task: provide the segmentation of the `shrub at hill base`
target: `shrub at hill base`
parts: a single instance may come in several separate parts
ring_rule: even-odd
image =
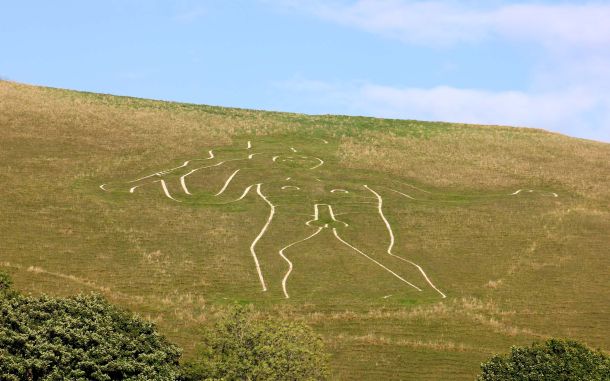
[[[14,292],[11,287],[12,285],[12,280],[8,274],[1,272],[0,273],[0,298],[5,297],[10,297],[14,296]]]
[[[0,271],[0,381],[119,380],[207,380],[212,379],[235,380],[325,380],[328,374],[327,357],[322,342],[309,327],[301,323],[282,321],[255,314],[252,307],[232,307],[212,329],[205,329],[200,352],[196,360],[182,368],[179,363],[181,351],[156,332],[153,325],[113,306],[97,295],[62,298],[22,296],[12,290],[10,277]]]
[[[180,350],[156,333],[152,325],[109,304],[101,296],[79,296],[71,298],[27,297],[16,295],[8,296],[0,296],[0,380],[174,380],[178,377]]]
[[[575,341],[555,339],[551,339],[543,343],[535,343],[530,347],[513,347],[510,354],[505,356],[497,355],[481,365],[482,372],[476,380],[481,381],[610,381],[610,357],[600,351],[594,351]]]
[[[289,322],[255,315],[250,307],[235,307],[214,326],[214,329],[208,331],[195,361],[187,365],[187,380],[323,380],[328,377],[327,356],[321,341],[308,326],[297,322]]]

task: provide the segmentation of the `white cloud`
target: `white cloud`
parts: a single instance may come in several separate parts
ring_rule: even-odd
[[[284,1],[280,3],[310,13],[323,19],[401,40],[411,44],[422,44],[428,46],[432,44],[444,45],[465,42],[473,42],[499,37],[542,44],[549,47],[561,45],[593,45],[600,46],[610,43],[610,4],[597,3],[575,4],[506,4],[491,8],[467,6],[453,1],[358,0],[354,2]]]
[[[540,54],[535,55],[528,87],[511,91],[488,91],[484,89],[458,88],[432,83],[426,88],[414,88],[407,86],[385,86],[363,83],[341,84],[322,90],[319,81],[316,98],[332,102],[352,114],[490,124],[516,125],[545,128],[581,137],[610,141],[610,2],[568,3],[508,3],[472,1],[423,1],[389,0],[326,1],[270,0],[280,4],[334,23],[363,30],[387,38],[396,39],[408,45],[442,48],[450,46],[475,45],[487,42],[502,43],[508,41],[538,48]],[[306,90],[301,82],[301,93]],[[323,112],[335,112],[331,109]]]
[[[533,93],[518,91],[493,92],[475,89],[461,89],[453,87],[441,86],[430,88],[401,88],[365,83],[335,84],[299,79],[281,83],[284,90],[299,92],[300,100],[319,113],[340,112],[352,115],[364,115],[382,117],[485,124],[521,126],[543,128],[581,137],[610,142],[610,126],[604,123],[610,121],[610,95],[598,96],[578,88],[557,92]],[[591,123],[594,118],[600,119],[600,123]]]
[[[450,120],[462,122],[482,124],[506,124],[518,126],[543,126],[559,128],[564,122],[573,122],[576,117],[594,108],[598,101],[578,91],[555,93],[531,94],[518,91],[493,92],[471,89],[461,89],[443,86],[426,89],[412,88],[397,88],[374,85],[366,85],[361,88],[359,96],[361,102],[369,105],[371,111],[382,113],[389,116],[402,117],[413,114],[423,119],[438,120]]]

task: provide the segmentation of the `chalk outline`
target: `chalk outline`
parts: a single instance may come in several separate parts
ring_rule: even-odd
[[[171,199],[177,202],[181,202],[182,201],[178,200],[171,196],[171,195],[166,184],[165,180],[161,179],[162,180],[158,180],[155,182],[160,182],[163,190],[166,196]]]
[[[314,219],[308,221],[304,224],[311,227],[310,222],[314,222],[319,220],[319,206],[327,206],[330,214],[330,216],[334,222],[338,222],[344,224],[345,227],[347,227],[350,225],[343,221],[341,221],[336,219],[332,207],[332,205],[324,203],[318,203],[314,204],[314,216],[313,214]],[[324,228],[328,227],[328,224],[325,224]]]
[[[267,289],[262,272],[255,249],[256,245],[265,233],[271,222],[274,216],[275,212],[275,207],[264,195],[261,190],[262,183],[258,183],[256,189],[257,193],[270,207],[270,213],[267,221],[257,236],[252,243],[250,247],[250,251],[254,260],[257,271],[262,287],[262,291],[267,291]]]
[[[286,299],[288,299],[289,295],[287,291],[287,281],[293,269],[293,265],[291,261],[285,256],[284,251],[295,245],[296,245],[312,238],[322,231],[323,227],[319,227],[314,233],[305,238],[291,243],[279,250],[279,255],[288,263],[289,267],[288,271],[287,271],[282,280],[282,288]]]
[[[369,256],[357,248],[341,238],[338,234],[336,228],[332,228],[334,234],[337,239],[363,256],[367,258],[390,273],[403,282],[411,286],[419,291],[423,291],[420,288],[414,285],[379,262]]]
[[[387,251],[388,254],[401,260],[411,264],[417,268],[426,280],[428,284],[442,296],[442,298],[446,298],[446,295],[435,286],[429,278],[421,266],[412,261],[406,259],[392,253],[392,250],[395,243],[395,238],[391,226],[389,222],[386,218],[383,212],[383,200],[381,196],[375,191],[366,185],[363,186],[377,197],[378,201],[378,211],[381,217],[384,222],[390,237],[390,242]]]
[[[256,266],[257,272],[263,291],[268,291],[256,252],[256,245],[266,232],[272,221],[275,214],[275,206],[263,193],[261,189],[263,182],[247,186],[239,198],[219,204],[226,204],[242,200],[255,185],[256,193],[270,206],[270,212],[267,221],[249,247]],[[395,239],[391,225],[383,213],[383,199],[381,195],[367,185],[362,185],[368,190],[375,195],[378,212],[384,223],[390,237],[390,241],[386,253],[416,267],[430,286],[444,298],[447,296],[434,285],[421,266],[414,262],[396,255],[392,251],[395,243]],[[330,227],[326,224],[317,228],[316,232],[305,238],[291,243],[280,250],[279,254],[289,265],[289,269],[282,282],[283,289],[285,296],[289,299],[286,282],[293,268],[292,262],[284,254],[284,250],[312,238],[325,228]],[[383,268],[399,279],[420,291],[421,289],[403,278],[379,262],[370,257],[363,252],[340,237],[337,231],[333,226],[333,234],[338,240]],[[187,166],[191,161],[202,160],[209,160],[215,157],[213,150],[208,150],[208,158],[187,160],[182,165],[154,173],[128,182],[132,183],[156,176],[161,176]],[[186,186],[185,178],[199,170],[219,166],[231,161],[246,160],[244,159],[233,159],[222,161],[213,165],[196,168],[180,177],[181,186],[186,194],[192,195]],[[319,206],[326,206],[333,221],[349,226],[348,224],[335,218],[339,214],[335,215],[330,204],[316,203],[314,207],[314,219],[306,222],[307,227],[310,223],[319,220]],[[227,178],[222,188],[213,196],[218,196],[223,193],[240,170],[238,168]],[[159,182],[166,197],[178,202],[182,202],[172,196],[164,179],[160,179],[152,182]],[[379,186],[415,201],[416,198],[397,190],[383,186]],[[320,163],[307,169],[316,169],[325,163],[321,158],[309,156],[300,156],[304,158],[314,158]],[[545,193],[543,191],[519,189],[509,195],[517,195],[522,192],[531,192]],[[330,193],[349,193],[349,191],[342,189],[332,189]],[[405,183],[405,185],[426,193],[432,193],[423,189]],[[141,184],[130,188],[129,192],[133,193],[138,188],[147,184]],[[287,185],[280,189],[300,189],[299,187]],[[109,192],[105,187],[108,184],[100,184],[99,189]],[[254,156],[263,153],[253,153],[248,155],[248,159],[252,159]],[[252,145],[250,140],[247,140],[247,149],[251,149]],[[548,192],[554,197],[559,197],[556,192]],[[272,161],[275,162],[280,156],[273,156]],[[293,147],[289,147],[294,152],[299,152]],[[326,140],[322,139],[324,143],[329,144]],[[316,181],[322,181],[316,177]]]
[[[286,186],[282,186],[281,189],[284,190],[289,189],[300,190],[300,187],[296,186],[288,185],[284,185]]]
[[[223,186],[214,196],[218,196],[222,194],[226,189],[229,185],[232,180],[237,174],[240,170],[241,169],[237,169],[228,177]]]
[[[538,193],[546,193],[546,191],[542,191],[529,189],[518,189],[518,190],[508,195],[517,195],[522,192],[526,192],[531,193],[535,192]],[[551,195],[556,198],[558,197],[558,194],[554,192],[547,192]]]
[[[208,158],[200,159],[194,159],[185,161],[182,165],[170,169],[159,171],[154,173],[128,182],[128,183],[132,183],[149,178],[155,176],[161,176],[161,175],[169,173],[177,169],[182,168],[188,165],[191,161],[210,160],[214,158],[215,156],[213,152],[213,150],[209,150],[208,153],[209,157]]]

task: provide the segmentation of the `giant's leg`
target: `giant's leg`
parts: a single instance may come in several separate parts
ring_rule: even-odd
[[[303,222],[307,219],[306,204],[297,202],[293,203],[285,202],[281,204],[275,204],[270,198],[262,184],[256,184],[252,190],[263,201],[264,209],[258,214],[264,214],[265,218],[260,218],[260,229],[250,244],[249,251],[257,271],[261,289],[275,295],[281,294],[284,298],[290,297],[288,287],[291,274],[299,269],[295,267],[291,258],[305,249],[306,242],[318,235],[322,228],[308,226]]]
[[[416,268],[426,282],[437,294],[443,298],[447,297],[433,282],[421,265],[405,257],[394,253],[395,243],[396,239],[394,229],[387,216],[384,209],[383,198],[380,193],[367,185],[363,186],[374,195],[377,202],[377,211],[384,225],[387,232],[388,241],[386,252],[389,256],[400,260]]]

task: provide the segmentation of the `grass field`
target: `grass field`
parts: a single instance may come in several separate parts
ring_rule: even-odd
[[[554,336],[575,338],[600,349],[610,350],[610,249],[610,145],[532,129],[335,116],[312,116],[183,104],[45,88],[0,81],[0,268],[12,274],[18,289],[35,294],[69,295],[93,291],[156,322],[162,332],[192,355],[201,328],[229,303],[254,303],[257,308],[310,324],[323,337],[332,355],[333,379],[473,380],[481,361],[514,345]]]

